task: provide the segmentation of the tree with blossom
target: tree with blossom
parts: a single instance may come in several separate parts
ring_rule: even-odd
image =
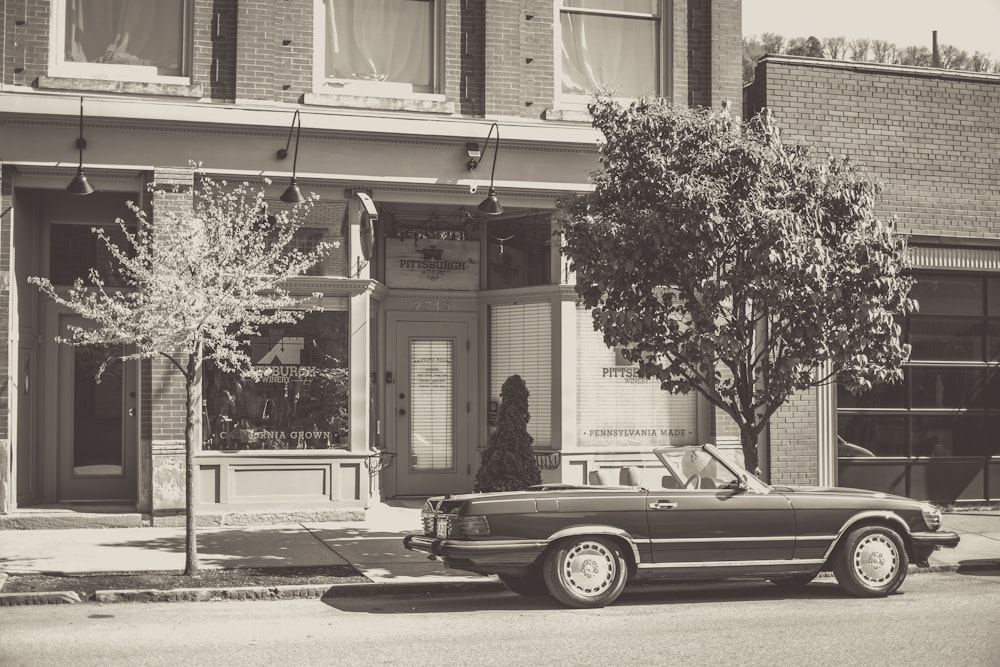
[[[304,251],[293,242],[315,199],[286,210],[269,214],[263,191],[254,191],[248,183],[235,184],[202,178],[191,209],[182,214],[165,209],[151,222],[145,211],[130,201],[128,205],[137,222],[133,227],[120,218],[116,221],[121,233],[113,236],[101,228],[92,229],[106,248],[118,277],[113,287],[94,267],[68,290],[57,288],[45,277],[28,279],[50,298],[85,318],[86,325],[70,327],[69,335],[56,340],[75,346],[100,346],[119,351],[121,361],[164,357],[183,376],[186,396],[185,442],[186,460],[186,543],[185,576],[198,574],[194,461],[202,363],[209,358],[223,370],[254,378],[256,373],[245,342],[269,325],[300,320],[310,296],[293,295],[286,288],[286,283],[322,260],[335,244],[323,243]],[[166,194],[154,191],[154,209],[158,198]],[[98,380],[110,358],[98,370]]]

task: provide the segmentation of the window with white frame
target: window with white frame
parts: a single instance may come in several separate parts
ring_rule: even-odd
[[[601,86],[611,87],[619,97],[636,97],[646,94],[662,94],[662,76],[665,33],[662,20],[664,0],[562,0],[559,15],[561,54],[557,91],[564,100],[572,100],[574,96],[589,96]]]
[[[54,0],[53,5],[53,49],[52,74],[59,76],[144,81],[187,76],[191,35],[190,26],[190,0]]]
[[[373,86],[383,94],[436,93],[437,9],[435,0],[319,0],[322,14],[322,35],[317,44],[321,44],[323,84],[328,87],[345,89],[368,88]]]

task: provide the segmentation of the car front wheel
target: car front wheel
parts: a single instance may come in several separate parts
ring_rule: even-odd
[[[549,594],[540,567],[536,567],[529,568],[525,574],[499,574],[498,577],[503,584],[512,592],[524,596],[543,596]]]
[[[883,526],[864,526],[851,531],[843,541],[833,564],[833,570],[838,582],[848,593],[860,597],[882,597],[891,594],[901,586],[907,574],[909,562],[902,539],[896,531]]]
[[[627,581],[627,564],[618,547],[610,540],[604,538],[584,537],[567,540],[561,543],[548,554],[543,566],[543,576],[549,591],[555,599],[566,606],[578,608],[589,608],[606,606],[619,597]]]

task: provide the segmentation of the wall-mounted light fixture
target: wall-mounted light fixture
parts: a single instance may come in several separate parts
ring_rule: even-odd
[[[479,204],[478,209],[488,215],[500,215],[504,211],[498,199],[494,185],[494,180],[497,156],[499,148],[499,128],[497,123],[492,123],[481,153],[477,143],[466,143],[466,150],[468,157],[467,167],[471,171],[477,168],[488,146],[490,138],[496,132],[494,147],[494,152],[490,184],[487,197]]]
[[[79,151],[79,160],[76,174],[66,189],[68,193],[75,195],[87,195],[93,193],[94,189],[89,182],[84,172],[83,165],[83,151],[86,147],[87,143],[83,136],[83,97],[80,98],[79,132],[76,144]]]
[[[277,158],[280,160],[287,158],[289,148],[293,129],[295,130],[295,149],[293,159],[293,167],[292,174],[289,185],[280,197],[281,201],[292,204],[298,204],[306,201],[297,183],[296,170],[297,172],[297,156],[299,145],[301,126],[300,112],[296,109],[289,131],[285,147],[277,151]]]

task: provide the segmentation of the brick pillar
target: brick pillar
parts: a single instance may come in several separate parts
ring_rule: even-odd
[[[165,357],[158,356],[143,366],[148,372],[148,380],[142,383],[143,396],[144,446],[147,437],[151,453],[151,510],[154,516],[184,511],[185,503],[185,385],[183,375]],[[194,174],[193,168],[156,167],[154,171],[151,221],[155,229],[157,217],[168,213],[183,214],[192,210]],[[187,359],[177,359],[182,364]]]
[[[522,24],[526,19],[519,0],[492,0],[485,3],[485,115],[490,116],[511,116],[518,115],[522,108],[522,67],[521,40]]]
[[[236,70],[236,99],[241,100],[270,100],[275,98],[275,70],[277,55],[275,45],[274,23],[272,13],[275,3],[271,1],[253,0],[240,1],[237,19],[237,32],[236,61],[239,65]]]
[[[711,74],[712,108],[718,110],[726,100],[731,104],[731,112],[735,118],[742,118],[742,17],[741,0],[712,0],[711,11]]]
[[[10,249],[12,226],[12,189],[9,175],[0,163],[0,320],[3,324],[0,328],[0,371],[7,380],[0,389],[0,514],[10,513],[14,506],[16,491],[12,474],[12,442],[10,436],[10,403],[9,399],[10,379],[8,351],[9,347],[10,292],[11,260]]]

